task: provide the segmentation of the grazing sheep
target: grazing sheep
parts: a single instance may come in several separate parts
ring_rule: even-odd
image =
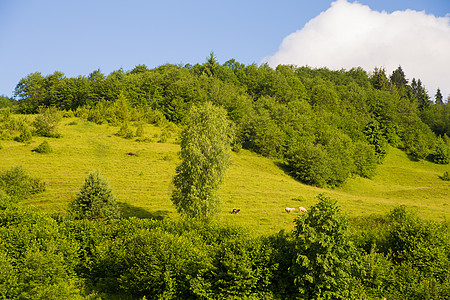
[[[240,209],[237,209],[233,208],[232,213],[234,214],[238,214],[240,211]]]
[[[299,207],[299,211],[302,212],[307,212],[306,208],[302,207]]]
[[[296,208],[292,208],[286,207],[285,210],[287,213],[290,213],[296,210],[294,209]]]

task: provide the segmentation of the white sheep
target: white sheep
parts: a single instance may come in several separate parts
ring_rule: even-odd
[[[296,208],[292,208],[286,207],[285,210],[287,213],[290,213],[296,210],[294,209]]]

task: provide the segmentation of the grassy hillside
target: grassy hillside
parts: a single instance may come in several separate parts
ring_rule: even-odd
[[[63,137],[59,139],[33,137],[33,142],[28,145],[12,141],[2,141],[0,170],[21,164],[29,174],[40,178],[47,183],[47,191],[25,201],[24,204],[31,205],[37,209],[50,212],[64,212],[70,199],[75,196],[90,171],[98,169],[111,184],[127,217],[132,216],[156,218],[178,218],[178,214],[170,201],[171,181],[178,163],[176,137],[176,130],[170,131],[173,135],[164,143],[159,143],[162,129],[147,124],[144,128],[145,143],[126,139],[114,135],[120,128],[107,125],[98,125],[78,119],[72,118],[63,120],[60,130]],[[336,199],[346,214],[350,217],[384,213],[397,205],[404,204],[419,210],[423,218],[438,220],[450,217],[450,183],[439,178],[450,167],[434,164],[424,161],[412,161],[401,150],[390,148],[384,163],[378,167],[376,176],[371,180],[355,177],[338,189],[322,189],[302,184],[289,176],[273,161],[245,150],[232,154],[232,164],[226,175],[224,184],[220,191],[223,202],[223,211],[218,222],[248,226],[259,233],[275,232],[281,229],[290,230],[293,226],[292,222],[297,213],[288,214],[283,211],[286,206],[293,207],[303,206],[307,208],[315,203],[315,197],[320,193],[325,193]],[[54,149],[54,154],[40,154],[30,151],[46,139]],[[241,212],[237,216],[230,213],[233,208],[240,208]],[[128,155],[129,151],[139,155]]]

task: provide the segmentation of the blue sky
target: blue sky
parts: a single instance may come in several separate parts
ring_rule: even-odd
[[[41,72],[44,76],[60,70],[68,76],[86,75],[99,68],[105,75],[120,68],[128,70],[141,63],[151,68],[167,63],[182,64],[203,63],[212,50],[221,64],[232,58],[244,64],[259,63],[278,52],[283,39],[302,28],[313,19],[323,20],[318,17],[329,10],[333,1],[326,0],[268,1],[255,0],[225,1],[167,0],[156,1],[130,0],[126,1],[84,0],[71,1],[59,0],[0,0],[0,94],[12,96],[14,88],[20,79],[34,72]],[[360,4],[367,5],[374,11],[389,13],[408,10],[424,11],[429,15],[449,20],[450,0],[358,0]],[[450,93],[450,74],[449,74],[447,87]],[[445,32],[439,39],[446,40]],[[347,68],[351,61],[341,66]],[[357,67],[361,62],[355,61]]]

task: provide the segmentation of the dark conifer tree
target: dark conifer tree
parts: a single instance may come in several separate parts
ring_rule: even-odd
[[[422,111],[426,109],[431,105],[431,101],[429,96],[425,88],[422,84],[421,80],[419,78],[416,82],[414,78],[411,85],[411,86],[413,93],[417,100],[418,110]]]
[[[408,82],[402,69],[400,65],[395,71],[394,70],[391,76],[390,75],[390,80],[393,85],[394,85],[399,89],[406,87]]]
[[[382,90],[388,90],[389,86],[389,81],[387,78],[386,73],[384,68],[375,68],[370,78],[372,84],[375,89]]]
[[[438,104],[442,105],[444,104],[443,101],[443,96],[439,88],[438,88],[435,95],[435,103]]]

